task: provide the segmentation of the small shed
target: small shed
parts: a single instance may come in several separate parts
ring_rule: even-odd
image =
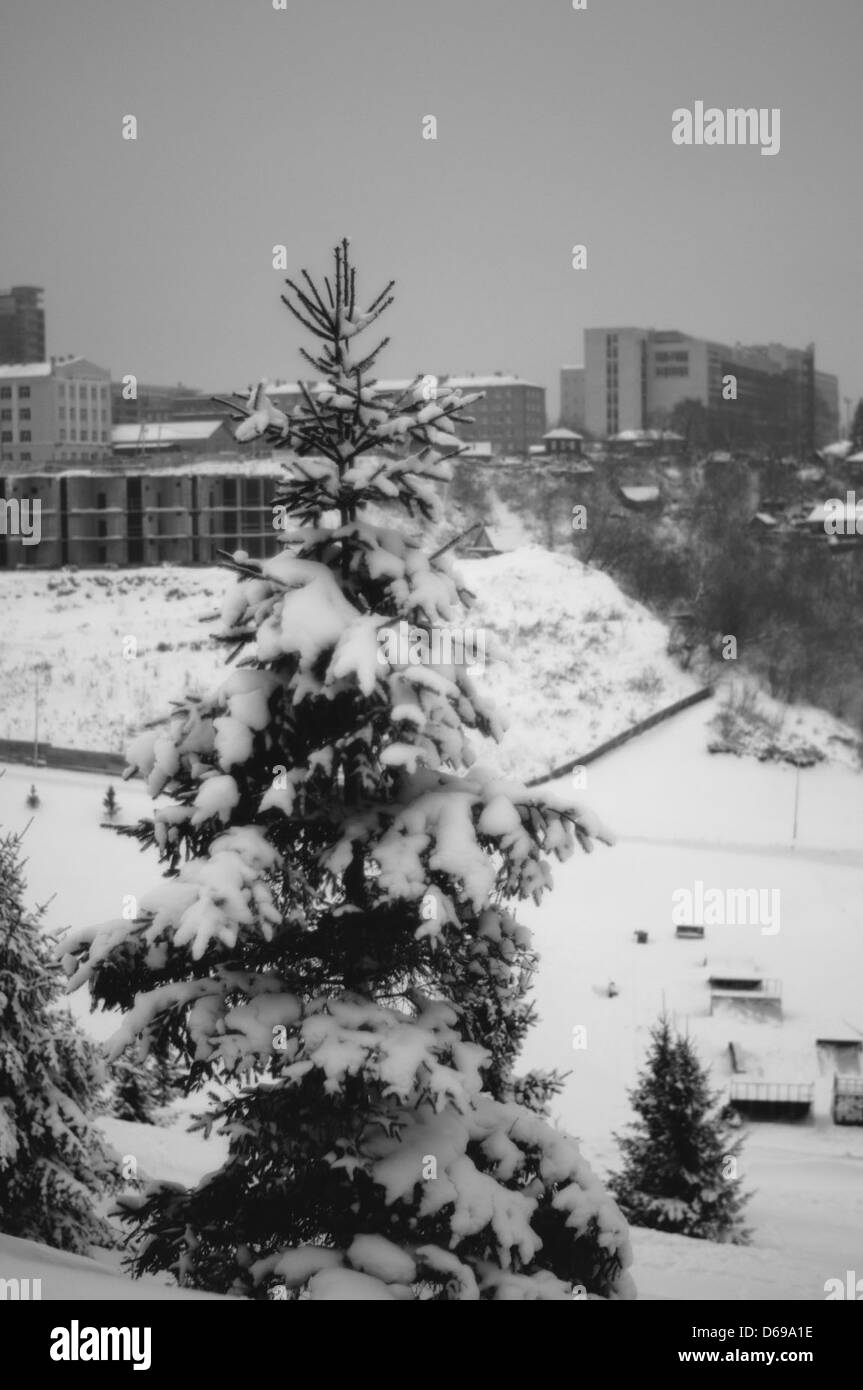
[[[503,550],[496,538],[487,525],[483,523],[478,523],[462,535],[455,543],[456,554],[464,558],[482,558],[502,554]]]
[[[583,436],[567,428],[559,427],[546,432],[543,436],[543,446],[545,451],[549,456],[570,458],[582,456],[583,450]]]

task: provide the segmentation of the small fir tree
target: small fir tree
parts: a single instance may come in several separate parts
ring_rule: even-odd
[[[391,303],[391,284],[362,312],[345,242],[335,251],[335,274],[318,286],[306,272],[284,301],[317,344],[305,357],[317,374],[290,417],[273,407],[262,384],[251,392],[237,436],[290,451],[273,518],[285,547],[275,559],[232,558],[237,581],[223,608],[223,638],[246,658],[211,694],[179,703],[167,727],[136,739],[128,756],[154,796],[168,792],[174,802],[130,832],[160,850],[169,878],[140,903],[139,919],[78,930],[66,941],[73,987],[88,980],[95,999],[127,1011],[113,1054],[136,1039],[179,1047],[194,1087],[224,1081],[203,1122],[229,1137],[226,1163],[191,1192],[163,1184],[126,1203],[137,1251],[136,1271],[172,1270],[181,1282],[264,1298],[271,1285],[316,1298],[569,1299],[575,1289],[608,1299],[630,1296],[628,1235],[620,1213],[571,1140],[541,1117],[557,1077],[517,1077],[514,1063],[533,1013],[525,997],[536,959],[510,905],[550,887],[547,856],[566,857],[604,832],[580,805],[556,803],[474,764],[470,733],[496,735],[500,726],[455,658],[434,666],[425,655],[433,629],[457,620],[466,599],[444,554],[432,555],[381,509],[401,507],[413,520],[434,520],[469,398],[427,377],[393,393],[371,373],[382,343],[365,352],[357,341]],[[404,661],[396,636],[408,629],[412,654]]]
[[[102,802],[104,817],[111,822],[115,819],[118,812],[118,801],[114,790],[113,785],[109,785]]]
[[[743,1136],[732,1137],[727,1119],[718,1111],[719,1096],[710,1091],[707,1076],[687,1035],[675,1034],[667,1017],[663,1016],[652,1030],[646,1065],[629,1097],[638,1118],[629,1136],[616,1136],[624,1159],[623,1170],[611,1178],[610,1185],[625,1215],[633,1224],[708,1240],[744,1244],[749,1240],[740,1215],[748,1198],[736,1169]]]
[[[28,808],[35,809],[40,806],[40,799],[35,784],[31,784],[29,792],[26,799],[26,804]]]
[[[157,1125],[164,1123],[166,1118],[159,1113],[179,1094],[180,1076],[176,1065],[152,1053],[142,1059],[125,1054],[117,1058],[110,1068],[111,1095],[108,1104],[109,1113],[119,1119]]]
[[[18,836],[8,834],[0,837],[0,1228],[4,1233],[85,1254],[92,1245],[116,1245],[116,1234],[95,1214],[93,1199],[113,1190],[117,1168],[91,1123],[101,1079],[95,1051],[58,1001],[62,995],[62,976],[50,962],[50,954],[40,931],[41,911],[29,912],[23,907],[24,885]]]

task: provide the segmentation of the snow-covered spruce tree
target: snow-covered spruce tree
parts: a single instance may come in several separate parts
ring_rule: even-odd
[[[176,1066],[153,1053],[140,1060],[125,1053],[115,1059],[110,1069],[111,1092],[108,1107],[108,1112],[119,1119],[157,1125],[165,1121],[160,1111],[176,1098],[179,1092],[178,1084],[179,1078]]]
[[[85,1254],[92,1245],[116,1245],[116,1233],[94,1213],[93,1200],[116,1187],[117,1167],[91,1124],[101,1078],[94,1049],[62,1007],[63,979],[40,932],[40,914],[23,907],[24,884],[18,836],[0,835],[0,1232]]]
[[[523,996],[535,963],[528,935],[509,905],[551,886],[546,854],[564,858],[602,832],[578,805],[558,807],[474,764],[467,734],[498,729],[461,666],[387,661],[381,635],[406,622],[417,654],[433,628],[459,616],[461,593],[445,556],[429,556],[403,531],[374,519],[373,507],[398,505],[414,517],[432,519],[458,443],[453,426],[473,399],[421,379],[395,397],[379,389],[370,370],[383,344],[363,353],[356,339],[390,305],[391,284],[361,313],[346,242],[335,251],[335,274],[319,287],[305,271],[284,302],[318,343],[307,359],[318,376],[289,418],[272,407],[262,386],[252,392],[237,438],[267,440],[290,451],[274,514],[282,529],[283,553],[258,563],[235,554],[237,581],[223,608],[224,639],[246,656],[209,698],[182,702],[162,732],[138,738],[128,755],[152,792],[173,800],[135,831],[144,844],[157,844],[170,877],[139,904],[139,919],[75,932],[64,942],[72,988],[88,980],[95,999],[128,1011],[114,1053],[139,1036],[183,1049],[198,1087],[215,1077],[246,1082],[213,1103],[204,1125],[218,1125],[230,1140],[228,1161],[192,1191],[157,1185],[129,1205],[140,1271],[171,1270],[188,1285],[265,1297],[275,1286],[315,1298],[553,1299],[632,1296],[626,1223],[577,1148],[539,1114],[555,1078],[515,1078],[513,1066],[532,1013]]]
[[[651,1041],[645,1068],[629,1098],[638,1118],[629,1135],[617,1138],[624,1160],[624,1169],[609,1182],[625,1215],[633,1224],[708,1240],[744,1244],[749,1240],[740,1215],[748,1197],[737,1174],[737,1158],[743,1143],[742,1136],[733,1137],[718,1111],[719,1097],[710,1091],[708,1079],[689,1037],[674,1032],[667,1017],[663,1016],[651,1031]]]

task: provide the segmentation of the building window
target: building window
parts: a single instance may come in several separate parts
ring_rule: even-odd
[[[31,462],[31,456],[30,452],[25,451],[20,453],[20,458],[22,462]]]
[[[0,418],[4,421],[12,421],[12,409],[4,409],[0,411]]]
[[[80,413],[80,418],[82,422],[86,422],[88,419],[88,411],[86,406],[82,406]]]
[[[30,398],[30,386],[19,386],[19,398]]]
[[[61,428],[59,432],[60,442],[65,444],[66,440],[66,432],[65,428]]]
[[[27,430],[21,430],[20,433],[20,442],[31,442],[31,431]]]
[[[104,509],[107,507],[107,496],[105,492],[99,492],[97,495],[97,508]]]
[[[70,440],[73,442],[77,442],[77,432],[75,428],[72,428],[70,432]]]
[[[19,412],[19,418],[22,420],[30,420],[31,416],[31,412],[29,408],[22,408]]]
[[[12,388],[8,386],[0,388],[0,399],[11,399],[12,395]]]
[[[89,437],[88,431],[82,428],[80,437],[82,442],[88,441]]]
[[[58,410],[58,415],[60,420],[65,420],[66,416],[65,406],[60,406]]]
[[[11,443],[13,438],[12,431],[2,431],[0,434],[0,442],[7,443]]]

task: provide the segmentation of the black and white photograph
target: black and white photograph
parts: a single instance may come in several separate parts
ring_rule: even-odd
[[[60,1377],[103,1361],[158,1375],[179,1365],[168,1341],[205,1328],[216,1374],[219,1330],[247,1302],[542,1301],[630,1305],[573,1314],[599,1354],[660,1372],[685,1362],[824,1366],[849,1317],[825,1304],[863,1300],[863,219],[860,0],[70,0],[5,0],[0,78],[0,1329],[13,1302],[45,1305],[32,1363]],[[254,1325],[278,1347],[285,1323],[264,1309]]]

